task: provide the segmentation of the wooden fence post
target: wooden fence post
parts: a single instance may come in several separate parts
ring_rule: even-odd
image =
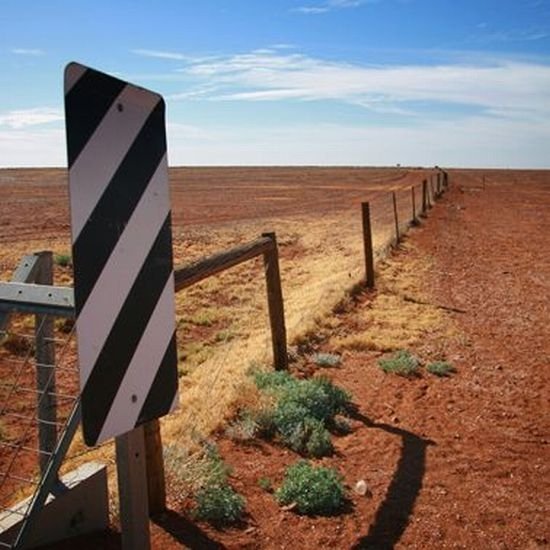
[[[421,215],[425,217],[426,216],[427,208],[427,181],[425,178],[422,182],[422,210]]]
[[[272,245],[264,254],[264,262],[266,281],[269,315],[271,328],[274,365],[276,370],[284,370],[288,368],[288,359],[284,310],[284,305],[281,284],[279,266],[277,241],[275,233],[265,233],[261,235],[272,240]]]
[[[396,244],[398,244],[400,240],[398,215],[397,206],[396,192],[394,190],[392,193],[393,207],[395,224]]]
[[[415,188],[413,184],[411,187],[412,208],[412,224],[415,225],[417,224],[416,209],[416,205]]]
[[[141,549],[146,550],[150,549],[150,537],[147,488],[147,479],[145,449],[143,431],[143,427],[139,426],[127,433],[116,437],[115,441],[119,495],[120,519],[122,536],[122,546],[123,550]]]
[[[370,206],[368,202],[362,202],[362,217],[363,237],[365,261],[365,268],[366,286],[370,289],[374,288],[375,284],[373,249],[371,224],[370,217]]]
[[[158,418],[143,424],[145,443],[145,452],[147,479],[149,511],[149,515],[152,517],[166,510],[166,492],[164,462],[162,441],[160,427],[160,423]]]
[[[35,337],[36,349],[35,353],[36,367],[38,434],[39,461],[41,474],[44,474],[50,458],[50,454],[54,452],[57,442],[57,405],[55,392],[56,386],[55,371],[54,321],[51,315],[35,315]],[[46,251],[38,253],[39,259],[39,264],[35,279],[36,284],[53,285],[53,259],[52,252]]]

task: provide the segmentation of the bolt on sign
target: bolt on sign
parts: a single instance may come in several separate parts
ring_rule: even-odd
[[[76,63],[66,66],[64,83],[75,302],[83,429],[85,442],[91,446],[131,430],[137,426],[171,412],[178,402],[171,222],[165,128],[165,103],[160,95]]]

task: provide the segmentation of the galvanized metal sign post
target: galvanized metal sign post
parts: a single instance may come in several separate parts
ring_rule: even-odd
[[[173,410],[177,402],[177,357],[175,336],[174,287],[165,128],[165,104],[159,95],[76,63],[70,63],[65,70],[65,101],[77,335],[82,403],[82,423],[85,443],[94,445],[132,430]],[[139,429],[116,444],[120,454],[119,467],[128,470],[119,477],[130,485],[121,488],[121,501],[127,498],[133,526],[147,522],[141,518],[136,522],[132,496],[143,495],[144,459],[142,447],[143,431]],[[129,547],[140,540],[137,534],[125,545]]]

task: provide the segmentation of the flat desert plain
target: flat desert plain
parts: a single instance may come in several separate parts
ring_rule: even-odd
[[[153,548],[545,548],[550,542],[550,465],[549,306],[550,257],[547,241],[550,225],[550,171],[449,170],[450,188],[398,247],[388,250],[395,236],[391,191],[396,192],[400,231],[405,231],[412,216],[412,193],[418,208],[421,203],[420,186],[423,179],[434,180],[436,170],[394,168],[175,168],[170,170],[175,262],[182,265],[272,231],[277,232],[287,328],[293,359],[291,370],[298,377],[325,375],[350,392],[355,408],[350,433],[333,436],[334,454],[315,462],[336,468],[343,477],[349,501],[343,514],[330,517],[306,517],[281,507],[259,481],[267,477],[274,488],[281,486],[285,467],[301,458],[277,442],[237,440],[225,429],[253,399],[249,368],[270,362],[269,329],[261,260],[252,261],[177,294],[177,312],[181,410],[161,422],[166,449],[181,449],[179,466],[167,459],[169,511],[152,524]],[[60,256],[70,252],[66,176],[62,170],[1,170],[0,175],[0,277],[7,281],[23,253],[47,249]],[[188,450],[205,444],[215,444],[224,460],[233,467],[229,483],[246,498],[246,514],[239,525],[221,530],[193,519],[192,502],[178,478]],[[409,349],[425,365],[432,361],[448,360],[457,372],[440,379],[424,370],[409,379],[381,372],[377,361],[400,349]],[[375,292],[356,286],[364,274],[360,203],[371,203],[378,275]],[[110,445],[90,453],[77,438],[68,465],[95,457],[113,463]],[[111,532],[78,543],[92,547],[119,548],[116,518]],[[342,363],[332,368],[320,368],[312,358],[319,352],[339,355]],[[71,285],[70,268],[56,265],[56,284]],[[369,487],[365,495],[353,491],[361,479]],[[3,348],[0,360],[6,361],[12,352]]]

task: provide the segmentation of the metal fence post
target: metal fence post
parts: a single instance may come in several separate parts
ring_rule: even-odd
[[[270,320],[274,361],[275,370],[284,370],[288,368],[288,359],[284,310],[284,305],[281,284],[279,266],[277,242],[275,233],[265,233],[261,236],[271,239],[273,245],[264,254],[264,261],[266,281],[269,314]]]
[[[36,349],[35,353],[36,367],[36,382],[38,393],[37,410],[39,442],[39,461],[41,473],[44,474],[49,460],[49,455],[54,452],[57,441],[57,417],[55,388],[56,384],[55,377],[54,321],[51,315],[35,315],[35,333]],[[53,285],[53,259],[52,252],[39,252],[39,267],[35,279],[36,284]]]

